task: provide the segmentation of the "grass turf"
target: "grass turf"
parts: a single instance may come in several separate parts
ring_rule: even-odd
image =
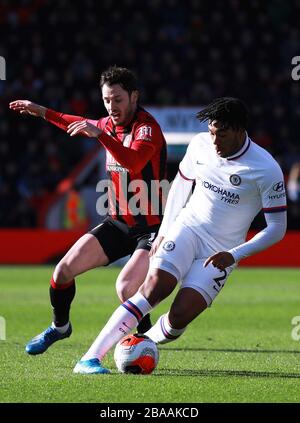
[[[300,341],[292,340],[291,333],[293,327],[291,321],[294,316],[300,315],[299,298],[300,269],[238,269],[232,274],[211,308],[198,317],[179,340],[161,347],[158,367],[152,375],[148,376],[118,374],[114,365],[112,351],[103,363],[114,371],[112,375],[74,375],[72,370],[78,359],[82,356],[119,303],[115,293],[114,284],[119,268],[110,268],[93,270],[77,278],[77,293],[72,309],[73,335],[68,339],[57,343],[41,356],[28,356],[23,349],[27,341],[47,327],[51,319],[48,295],[49,281],[53,268],[46,267],[0,267],[0,315],[6,319],[6,340],[0,341],[0,351],[1,357],[0,402],[41,403],[45,402],[142,403],[258,402],[300,402]],[[169,308],[172,296],[152,312],[153,321]]]

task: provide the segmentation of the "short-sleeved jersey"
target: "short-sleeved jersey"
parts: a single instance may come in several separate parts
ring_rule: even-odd
[[[195,180],[195,189],[187,204],[178,217],[181,222],[188,226],[202,238],[215,251],[228,250],[245,242],[246,235],[253,219],[261,209],[266,213],[281,212],[286,210],[286,198],[283,174],[279,165],[270,154],[247,137],[242,149],[236,155],[226,158],[222,158],[217,155],[209,133],[200,133],[191,140],[186,153],[179,166],[179,172],[183,178]]]

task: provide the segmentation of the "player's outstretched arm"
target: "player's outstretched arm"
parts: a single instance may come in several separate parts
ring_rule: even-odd
[[[217,253],[211,256],[205,261],[204,266],[205,267],[210,263],[221,270],[223,270],[242,259],[255,254],[268,248],[282,239],[286,233],[287,225],[287,217],[286,212],[278,212],[280,213],[269,214],[265,214],[265,216],[267,227],[260,231],[250,240],[228,251],[217,252]]]
[[[88,120],[85,118],[80,116],[72,115],[65,114],[45,107],[32,102],[28,100],[17,100],[9,103],[9,108],[13,110],[22,114],[28,114],[37,117],[41,117],[50,123],[56,126],[65,131],[67,131],[69,125],[75,122],[80,123]],[[98,122],[96,121],[89,120],[87,121],[95,124]],[[84,134],[84,132],[81,133]]]
[[[25,114],[32,115],[32,116],[45,118],[46,110],[48,109],[43,106],[39,105],[28,100],[16,100],[14,101],[9,103],[9,108],[21,114]]]
[[[255,254],[266,249],[283,239],[287,229],[287,215],[286,210],[282,212],[274,213],[265,213],[265,218],[267,225],[264,229],[259,232],[252,238],[248,241],[236,247],[229,250],[236,262],[244,258]]]

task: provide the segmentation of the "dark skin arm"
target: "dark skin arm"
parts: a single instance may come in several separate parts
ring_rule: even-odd
[[[204,268],[205,267],[210,263],[215,267],[216,267],[220,270],[224,270],[235,263],[235,261],[233,257],[229,252],[223,251],[222,252],[218,252],[211,256],[207,258],[207,259],[204,264]]]

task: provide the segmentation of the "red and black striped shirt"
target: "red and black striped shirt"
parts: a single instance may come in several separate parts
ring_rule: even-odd
[[[98,139],[106,150],[106,170],[111,183],[109,187],[109,213],[112,218],[124,223],[131,227],[143,228],[159,225],[162,219],[163,205],[166,200],[159,184],[166,176],[166,161],[167,155],[166,142],[161,129],[159,125],[152,115],[142,108],[138,108],[131,122],[126,126],[114,126],[110,117],[101,118],[97,120],[87,120],[103,130]],[[79,116],[68,115],[47,109],[45,119],[66,131],[68,125],[74,121],[87,119]]]

